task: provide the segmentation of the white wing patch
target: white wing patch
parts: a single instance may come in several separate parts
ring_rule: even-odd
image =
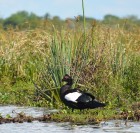
[[[65,99],[69,101],[76,102],[78,101],[75,101],[79,98],[78,97],[82,95],[81,93],[77,92],[72,92],[74,93],[70,93],[66,95],[65,94]]]

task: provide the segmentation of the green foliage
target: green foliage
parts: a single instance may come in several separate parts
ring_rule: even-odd
[[[123,81],[123,86],[125,89],[128,95],[129,92],[129,95],[132,99],[137,101],[140,100],[140,81],[139,83],[140,79],[140,71],[139,73],[140,67],[140,59],[138,55],[138,57],[136,56],[132,56],[132,58],[131,58],[129,66],[127,66],[124,72]]]
[[[116,16],[112,15],[108,15],[110,14],[106,15],[105,14],[103,21],[104,23],[111,24],[117,24],[119,22],[120,18]]]
[[[28,97],[33,97],[33,85],[31,83],[27,83],[19,82],[12,86],[11,87],[11,82],[7,77],[3,77],[1,80],[0,91],[0,104],[13,104],[26,105],[24,104],[29,105],[30,103],[30,98]]]
[[[25,23],[27,20],[29,15],[28,12],[22,11],[23,12],[19,12],[17,13],[12,15],[4,21],[4,27],[8,27],[6,26],[11,24],[13,27],[23,24],[21,23]]]
[[[3,24],[4,28],[6,28],[10,25],[14,27],[15,29],[18,25],[18,27],[23,28],[29,28],[27,27],[32,28],[36,28],[38,23],[39,23],[40,19],[38,16],[33,13],[29,14],[29,13],[25,11],[22,11],[18,12],[5,19]]]

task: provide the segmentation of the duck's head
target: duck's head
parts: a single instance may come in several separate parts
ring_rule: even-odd
[[[66,73],[62,80],[62,82],[67,82],[67,84],[72,85],[73,82],[72,77],[67,74]]]

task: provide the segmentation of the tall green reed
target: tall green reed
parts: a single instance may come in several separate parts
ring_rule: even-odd
[[[86,24],[85,15],[84,4],[84,0],[82,0],[82,5],[83,17],[83,24],[84,32],[84,36],[85,38],[86,30]]]
[[[49,84],[47,88],[46,86],[46,90],[49,90],[48,95],[54,96],[52,98],[53,100],[53,98],[59,102],[59,90],[62,84],[61,81],[62,77],[66,74],[68,74],[72,75],[76,82],[77,81],[78,81],[80,73],[86,64],[88,56],[88,43],[86,46],[86,27],[84,9],[84,1],[82,0],[83,19],[83,26],[84,31],[82,34],[81,33],[79,38],[76,36],[79,36],[76,32],[70,33],[69,32],[62,29],[61,31],[57,31],[54,27],[54,33],[52,37],[52,40],[49,47],[49,56],[46,57],[46,63],[44,71],[46,72],[42,73],[46,75],[42,77],[48,77],[49,77],[52,83],[50,86]],[[47,78],[44,78],[47,80],[44,80],[45,84],[47,85],[48,83]]]
[[[79,41],[75,36],[77,36],[77,33],[74,33],[74,36],[73,34],[63,30],[60,32],[59,32],[54,29],[54,33],[52,37],[52,40],[49,46],[49,50],[47,54],[46,52],[46,60],[44,63],[41,75],[40,81],[39,82],[42,89],[43,87],[46,92],[47,97],[49,97],[48,101],[49,100],[50,100],[54,102],[57,101],[59,104],[59,90],[62,85],[61,78],[66,74],[70,74],[74,78],[76,82],[79,78],[80,73],[85,66],[86,64],[86,60],[84,50],[84,45],[85,41],[81,36]]]

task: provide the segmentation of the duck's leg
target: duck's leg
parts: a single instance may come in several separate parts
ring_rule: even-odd
[[[72,109],[72,113],[74,111],[73,107]]]
[[[84,109],[80,109],[80,113],[83,114],[84,114]]]

